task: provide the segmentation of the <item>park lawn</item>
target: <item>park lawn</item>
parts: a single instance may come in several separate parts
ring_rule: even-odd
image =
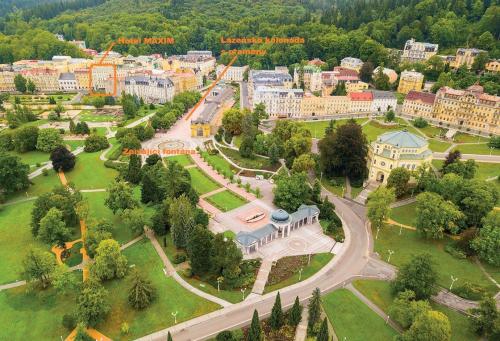
[[[97,135],[102,136],[107,136],[105,135],[109,132],[108,131],[106,127],[95,127],[90,130],[94,133],[94,131]]]
[[[325,133],[325,128],[329,126],[330,120],[316,120],[312,121],[300,121],[310,131],[313,138],[320,139],[324,137]],[[335,126],[339,126],[347,123],[351,119],[339,119],[335,121]],[[368,120],[368,118],[358,118],[354,120],[359,124],[362,124]]]
[[[351,197],[352,199],[356,198],[362,191],[363,189],[362,185],[361,187],[356,187],[351,185]]]
[[[429,144],[429,149],[434,152],[445,152],[451,145],[452,144],[438,139],[431,138],[427,140]]]
[[[78,155],[74,169],[65,173],[67,180],[74,183],[78,189],[94,189],[107,188],[110,182],[112,182],[118,174],[116,170],[104,167],[103,161],[98,158],[102,152],[89,153],[82,153]]]
[[[319,253],[311,256],[311,261],[309,265],[304,266],[302,272],[300,281],[299,280],[299,274],[298,269],[295,273],[290,273],[291,276],[275,284],[271,285],[266,284],[264,291],[264,293],[267,293],[278,290],[291,285],[298,283],[305,280],[315,274],[333,259],[334,255],[330,253]]]
[[[391,131],[395,131],[403,129],[404,128],[398,125],[390,126],[383,126],[374,121],[370,121],[370,122],[362,127],[362,129],[365,134],[367,138],[368,142],[372,142],[376,140],[376,138],[380,135]]]
[[[193,167],[187,169],[191,177],[191,183],[196,192],[200,195],[211,192],[222,187],[218,183],[207,175],[200,169],[197,167]]]
[[[33,206],[33,201],[30,201],[2,207],[0,210],[0,284],[6,284],[17,280],[21,280],[22,264],[24,258],[28,251],[30,244],[48,251],[50,248],[33,237],[31,230],[31,213]]]
[[[473,135],[461,132],[457,132],[459,133],[456,133],[453,139],[455,143],[470,143],[487,142],[490,140],[489,139],[485,137]]]
[[[59,293],[53,288],[49,288],[45,290],[28,293],[25,287],[20,287],[0,292],[0,327],[0,340],[59,340],[69,335],[70,331],[63,327],[61,322],[63,315],[75,311],[76,293],[72,292],[63,295]],[[81,271],[75,271],[74,274],[81,282]]]
[[[218,291],[217,288],[206,282],[194,277],[188,277],[181,274],[182,278],[192,286],[202,291],[232,303],[238,303],[242,301],[243,297],[242,293],[239,289],[233,290],[222,290]],[[249,294],[248,290],[245,294],[245,298]]]
[[[478,166],[476,170],[475,179],[486,180],[493,177],[498,176],[500,175],[500,170],[499,164],[493,163],[481,162],[475,161],[476,165]],[[432,162],[433,166],[434,166],[439,170],[441,169],[444,163],[444,160],[433,160]]]
[[[43,152],[41,151],[35,150],[33,151],[29,151],[24,153],[14,152],[9,152],[10,155],[16,156],[20,158],[22,163],[29,165],[29,166],[34,167],[37,163],[42,164],[49,161],[50,155],[50,153]]]
[[[69,251],[70,253],[69,257],[67,257],[64,261],[65,264],[70,267],[75,266],[81,263],[83,259],[83,255],[80,252],[81,248],[83,247],[83,243],[81,242],[77,242],[79,243],[75,243]]]
[[[240,147],[242,142],[243,137],[240,133],[240,135],[237,135],[233,137],[233,141],[232,141],[234,146],[238,148]]]
[[[53,188],[62,186],[58,176],[53,170],[49,170],[46,176],[40,175],[30,180],[32,184],[25,190],[16,192],[12,194],[7,197],[7,203],[19,200],[30,198],[34,198],[44,193],[51,191]]]
[[[73,151],[79,147],[80,147],[84,146],[85,142],[85,140],[64,140],[63,142],[65,145],[70,147],[69,150],[72,151]]]
[[[96,114],[94,111],[90,110],[83,110],[78,116],[78,117],[80,121],[89,122],[111,122],[117,120],[117,118],[115,115],[107,114]]]
[[[202,152],[202,155],[203,159],[207,160],[208,164],[212,166],[213,168],[221,170],[222,173],[229,177],[230,174],[235,174],[234,168],[224,157],[219,154],[216,154],[212,155],[207,152]]]
[[[389,310],[394,298],[392,295],[389,282],[385,281],[371,280],[358,280],[353,283],[354,287],[381,309],[389,315]],[[445,306],[431,302],[432,308],[445,314],[449,319],[451,326],[452,333],[451,340],[456,341],[467,341],[476,340],[480,339],[470,330],[470,325],[467,316],[460,313]]]
[[[497,267],[493,265],[491,265],[483,261],[481,263],[487,273],[496,281],[500,283],[500,267]]]
[[[489,148],[487,143],[481,143],[479,144],[465,144],[459,145],[454,149],[458,149],[462,154],[468,154],[495,155],[500,155],[500,149],[490,148]]]
[[[240,155],[238,150],[233,149],[225,147],[219,147],[219,150],[223,153],[237,165],[242,168],[257,169],[261,169],[271,171],[276,171],[280,167],[279,163],[272,165],[269,159],[264,157],[255,155],[251,158],[245,158]]]
[[[392,340],[398,333],[379,316],[361,301],[352,293],[345,289],[340,289],[323,296],[323,307],[332,325],[339,340],[361,341],[370,340]]]
[[[429,138],[438,137],[443,135],[446,133],[447,129],[442,128],[430,125],[425,126],[427,127],[421,128],[417,128],[422,132]]]
[[[155,300],[148,308],[138,311],[132,308],[128,302],[128,293],[131,285],[130,276],[105,283],[105,286],[112,295],[108,295],[111,306],[111,311],[106,320],[99,324],[97,329],[113,339],[130,340],[173,325],[174,320],[171,314],[177,311],[177,323],[182,322],[218,309],[218,305],[193,294],[186,290],[171,277],[166,277],[163,269],[163,265],[161,261],[149,240],[145,239],[122,251],[127,258],[129,266],[133,266],[147,277],[155,288],[157,296]],[[120,327],[123,322],[127,322],[130,327],[130,333],[123,337],[120,332]]]
[[[467,282],[481,286],[492,295],[496,294],[497,290],[496,286],[486,277],[478,266],[472,261],[465,259],[459,259],[451,255],[444,250],[446,244],[452,242],[451,238],[445,236],[444,240],[427,240],[419,237],[416,231],[406,229],[402,229],[402,234],[399,235],[400,228],[391,225],[387,225],[380,230],[378,238],[375,241],[375,250],[385,262],[388,257],[388,250],[395,251],[390,259],[390,263],[398,267],[409,262],[415,255],[426,253],[430,254],[434,262],[434,267],[438,274],[438,285],[445,288],[450,287],[450,276],[459,277],[454,286],[459,286]]]
[[[224,212],[227,212],[237,208],[247,203],[247,200],[232,192],[233,191],[226,190],[217,193],[205,198],[208,202],[215,206]]]
[[[191,156],[187,154],[183,154],[179,155],[176,155],[167,157],[167,161],[176,161],[180,165],[184,167],[190,165],[192,165],[194,162]]]
[[[102,219],[105,219],[111,223],[114,228],[112,232],[114,239],[118,241],[120,244],[124,244],[133,239],[137,236],[129,229],[124,225],[119,215],[114,215],[112,211],[105,205],[105,200],[108,196],[108,192],[88,192],[82,194],[85,199],[87,199],[89,206],[89,214],[87,220],[87,225],[91,225]]]
[[[104,155],[105,157],[110,158],[117,150],[122,148],[120,143],[119,143],[115,137],[114,137],[110,139],[107,139],[111,146],[110,150]]]
[[[334,177],[333,179],[329,179],[325,178],[322,179],[322,186],[324,186],[327,190],[336,195],[340,197],[342,197],[344,193],[345,187],[345,178],[343,177]]]
[[[395,221],[401,224],[412,226],[416,226],[416,211],[417,203],[415,202],[406,205],[394,208],[391,211],[391,218]]]

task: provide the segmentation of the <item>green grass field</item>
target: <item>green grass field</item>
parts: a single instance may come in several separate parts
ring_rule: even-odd
[[[461,153],[466,154],[494,155],[500,155],[500,149],[492,149],[488,147],[487,143],[482,143],[480,144],[465,144],[459,145],[454,149],[458,149]]]
[[[441,140],[440,140],[432,138],[428,140],[429,145],[429,149],[430,149],[435,152],[445,152],[451,145],[452,144]]]
[[[0,292],[0,327],[0,339],[5,340],[60,340],[61,336],[64,340],[70,332],[61,323],[63,315],[73,311],[75,306],[76,298],[75,292],[62,295],[52,288],[46,290],[27,293],[25,287],[11,289]],[[73,273],[81,282],[81,272],[78,271]]]
[[[242,158],[238,151],[230,148],[222,147],[218,148],[230,159],[237,165],[242,168],[259,169],[267,170],[271,171],[275,171],[279,168],[279,164],[273,165],[270,163],[269,159],[258,156],[254,156],[253,158]]]
[[[64,140],[63,142],[65,146],[69,146],[70,147],[69,150],[72,151],[73,151],[79,147],[80,147],[84,146],[85,142],[84,140]]]
[[[31,212],[33,205],[33,201],[4,206],[0,211],[0,284],[10,283],[21,279],[22,263],[30,245],[42,248],[48,250],[49,246],[42,243],[34,238],[31,231]]]
[[[36,164],[39,163],[41,164],[45,162],[48,162],[50,157],[50,153],[43,152],[36,150],[35,151],[31,151],[23,153],[13,152],[9,152],[9,154],[16,156],[20,158],[22,162],[30,166],[35,167]]]
[[[411,226],[415,226],[416,222],[416,206],[417,206],[416,202],[414,203],[413,203],[402,206],[395,208],[392,209],[391,214],[391,218],[395,221],[402,224]]]
[[[360,280],[353,282],[354,287],[385,312],[388,313],[393,300],[389,282],[373,280]],[[433,309],[437,310],[445,314],[449,318],[452,331],[452,341],[467,341],[476,340],[480,339],[470,330],[468,318],[464,315],[459,313],[444,306],[436,304],[433,301],[431,304]]]
[[[323,296],[323,307],[332,325],[339,340],[362,341],[370,340],[379,341],[392,340],[398,333],[393,328],[386,324],[384,320],[361,301],[352,293],[345,289],[340,289]]]
[[[66,173],[67,180],[72,182],[76,185],[78,189],[91,189],[106,188],[110,182],[112,182],[118,174],[116,170],[104,167],[103,161],[99,160],[99,155],[103,152],[99,151],[100,152],[88,153],[83,153],[78,155],[74,169]]]
[[[91,122],[110,122],[118,120],[119,119],[115,116],[110,114],[96,114],[94,111],[90,110],[83,110],[78,116],[78,117],[80,121]]]
[[[362,192],[363,188],[364,187],[355,187],[351,185],[351,198],[355,198]]]
[[[266,284],[265,288],[264,293],[272,292],[297,283],[301,281],[305,280],[310,277],[316,273],[328,263],[333,258],[333,254],[329,253],[319,253],[321,254],[316,254],[311,257],[311,263],[303,268],[300,281],[299,280],[299,273],[297,272],[293,274],[288,278],[278,283],[271,285]]]
[[[384,126],[374,121],[371,122],[363,126],[363,131],[366,135],[368,142],[375,141],[378,136],[385,133],[399,130],[406,129],[410,132],[418,136],[422,135],[412,126],[408,124],[403,120],[399,118],[396,119],[399,125],[389,126]]]
[[[207,175],[200,169],[196,167],[188,168],[188,171],[191,176],[191,183],[196,192],[200,195],[213,191],[221,187],[221,186]]]
[[[434,137],[438,137],[444,135],[447,130],[447,129],[442,128],[430,125],[426,126],[428,127],[422,128],[417,128],[422,132],[426,135],[426,136],[430,138]]]
[[[243,198],[228,190],[226,190],[217,193],[205,198],[208,202],[215,206],[224,212],[230,211],[239,207],[247,203],[247,201]]]
[[[341,177],[336,177],[333,179],[329,179],[323,178],[322,181],[322,185],[329,191],[340,197],[342,197],[344,193],[345,189],[345,178]]]
[[[406,229],[402,229],[402,233],[400,236],[398,227],[388,225],[381,229],[378,237],[375,241],[375,251],[379,253],[381,258],[385,261],[388,257],[388,250],[393,250],[394,252],[390,259],[390,263],[398,267],[409,262],[414,255],[425,253],[430,254],[435,264],[435,268],[438,273],[438,284],[443,287],[449,287],[451,274],[459,279],[454,286],[458,286],[468,282],[484,287],[489,293],[494,294],[498,291],[495,285],[488,279],[474,262],[465,259],[459,259],[445,252],[444,248],[447,243],[452,242],[450,238],[446,237],[442,240],[427,240],[419,237],[416,231]]]
[[[488,142],[489,139],[485,137],[473,135],[461,132],[457,132],[459,133],[456,133],[453,139],[455,143],[473,143],[484,142]]]
[[[202,291],[232,303],[237,303],[242,302],[243,296],[240,290],[238,289],[230,291],[228,290],[222,290],[218,291],[216,286],[214,287],[208,283],[194,277],[190,277],[182,276],[184,280],[194,287]],[[244,296],[246,297],[249,294],[248,289]]]
[[[229,174],[235,174],[235,172],[232,165],[223,157],[219,154],[211,155],[207,152],[202,152],[202,155],[212,167],[215,167],[215,169],[219,169],[225,174],[229,177]]]
[[[130,286],[130,277],[109,282],[105,285],[111,294],[109,298],[112,307],[112,311],[106,320],[99,325],[97,329],[113,339],[130,340],[173,325],[174,320],[170,313],[178,312],[177,323],[217,310],[219,306],[203,299],[189,292],[181,286],[171,277],[166,277],[163,271],[163,265],[150,242],[145,239],[124,250],[123,254],[127,257],[129,266],[134,265],[134,268],[142,272],[151,282],[156,289],[157,296],[155,301],[148,308],[139,311],[135,310],[129,305],[127,297]],[[127,336],[120,335],[120,325],[126,321],[130,327],[130,332]]]
[[[175,161],[184,167],[190,165],[194,164],[194,162],[191,156],[187,154],[180,154],[182,155],[177,155],[166,157],[167,161]]]
[[[329,126],[329,124],[330,120],[319,120],[317,121],[302,121],[302,122],[306,128],[310,130],[311,132],[312,137],[315,138],[320,139],[324,137],[325,133],[325,128]],[[335,126],[339,126],[344,124],[348,122],[350,120],[348,119],[337,119],[339,120],[335,120]],[[368,120],[367,118],[357,118],[359,119],[355,119],[355,120],[358,124],[362,124]]]
[[[51,190],[55,187],[61,186],[61,183],[57,174],[53,170],[49,170],[47,176],[41,175],[37,176],[31,180],[32,184],[27,190],[17,192],[12,194],[7,197],[7,203],[19,200],[36,197],[42,194]]]

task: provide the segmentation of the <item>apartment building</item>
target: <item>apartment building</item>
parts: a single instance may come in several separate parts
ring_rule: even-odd
[[[450,64],[451,68],[458,68],[463,65],[466,65],[469,70],[472,66],[476,57],[481,53],[486,51],[474,48],[458,48],[455,56]]]
[[[59,76],[59,87],[61,91],[68,91],[66,92],[74,91],[78,90],[78,85],[76,77],[74,73],[68,73],[70,72],[66,73],[61,73]]]
[[[205,104],[203,110],[196,119],[191,121],[191,137],[208,137],[216,133],[218,128],[221,124],[222,116],[224,109],[224,104],[233,98],[234,92],[230,86],[218,85],[213,88],[205,100]]]
[[[15,75],[15,74],[11,66],[2,64],[1,66],[0,64],[0,92],[10,92],[15,91],[14,81]]]
[[[167,71],[166,74],[171,80],[174,84],[175,95],[182,92],[195,90],[199,88],[198,78],[194,71],[190,69],[178,69],[177,72]]]
[[[24,77],[31,80],[35,85],[37,90],[43,92],[52,92],[59,91],[59,72],[56,70],[48,68],[34,68],[32,69],[24,70],[20,72]]]
[[[323,116],[343,114],[348,113],[350,108],[350,102],[348,96],[322,96],[320,97],[309,94],[305,94],[301,102],[300,113],[301,117],[308,117]]]
[[[368,91],[369,92],[354,92],[347,94],[350,102],[349,112],[364,112],[368,113],[372,110],[372,106],[373,96],[372,92]]]
[[[397,105],[397,99],[393,92],[387,91],[374,90],[366,91],[367,92],[371,92],[372,94],[371,112],[378,113],[384,113],[390,110],[395,110]]]
[[[348,93],[355,92],[359,92],[368,89],[369,86],[368,83],[363,82],[360,80],[350,80],[345,82],[346,92]]]
[[[442,124],[445,124],[460,129],[464,128],[472,131],[489,134],[500,134],[500,97],[486,94],[482,86],[477,84],[471,86],[464,90],[458,90],[447,87],[440,88],[436,95],[432,118]]]
[[[76,69],[74,72],[76,80],[78,90],[89,90],[89,80],[90,78],[89,73],[89,69],[85,68],[81,69]]]
[[[485,68],[487,71],[494,72],[500,72],[500,60],[498,59],[494,60],[490,60],[485,66]]]
[[[292,76],[288,73],[288,69],[280,67],[275,67],[275,70],[250,70],[248,80],[248,97],[251,102],[254,103],[254,92],[257,87],[276,87],[288,89],[291,89],[293,85],[293,80]]]
[[[112,66],[101,66],[95,65],[97,66],[92,67],[91,72],[92,88],[97,91],[102,91],[106,90],[107,81],[115,78],[115,68]],[[107,92],[110,93],[112,92]]]
[[[198,69],[202,76],[208,76],[210,72],[215,71],[216,60],[211,54],[199,53],[204,51],[188,51],[187,55],[175,55],[168,57],[166,61],[163,61],[163,69],[167,71],[172,70],[174,71],[180,68],[189,68],[196,72]]]
[[[302,67],[296,67],[294,70],[294,82],[297,87],[301,87],[303,81],[304,88],[309,90],[313,92],[321,90],[322,86],[322,82],[321,73],[322,71],[320,67],[313,65],[306,65]]]
[[[341,67],[347,68],[350,69],[355,70],[358,72],[359,72],[363,64],[363,61],[360,59],[352,57],[346,57],[341,60]]]
[[[433,56],[437,54],[438,48],[438,44],[434,44],[425,42],[416,42],[413,38],[406,41],[401,58],[401,61],[412,62],[422,62],[426,61]]]
[[[393,84],[394,83],[397,81],[398,75],[396,71],[392,69],[384,67],[382,71],[389,79],[389,83]],[[373,74],[373,75],[377,75],[379,71],[380,67],[379,65],[378,67],[374,69]]]
[[[223,81],[232,82],[242,82],[244,79],[245,72],[247,72],[249,68],[248,64],[245,66],[232,66],[228,67],[225,73],[222,78]],[[221,64],[216,67],[216,74],[218,78],[220,75],[226,67],[225,65]]]
[[[134,76],[129,76],[125,78],[125,93],[133,95],[143,99],[147,103],[158,103],[162,104],[172,100],[175,92],[173,82],[168,78],[162,78],[145,75],[136,75]]]
[[[302,89],[295,89],[280,87],[259,86],[255,91],[253,97],[253,102],[254,106],[260,103],[264,103],[267,112],[271,118],[298,118],[301,114],[301,103],[304,96],[304,93]]]
[[[420,91],[422,88],[424,80],[424,75],[420,73],[413,70],[409,71],[405,70],[401,74],[399,83],[397,91],[400,93],[406,94],[412,91]]]
[[[432,93],[426,92],[422,92],[410,90],[406,96],[404,100],[401,113],[408,116],[416,118],[417,117],[421,117],[427,119],[432,118],[433,109],[436,95]]]

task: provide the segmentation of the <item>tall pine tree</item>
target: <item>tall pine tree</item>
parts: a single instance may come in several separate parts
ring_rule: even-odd
[[[126,177],[128,181],[134,184],[138,184],[141,180],[141,158],[139,155],[131,154],[129,158],[129,163]]]
[[[149,281],[143,278],[138,271],[134,271],[132,277],[132,286],[130,290],[128,299],[133,308],[138,310],[143,309],[150,305],[154,299],[155,295],[155,290]]]
[[[167,341],[173,341],[170,331],[168,332]]]
[[[290,311],[289,320],[289,324],[292,326],[296,326],[301,322],[302,316],[301,317],[302,312],[302,308],[300,304],[298,296],[297,296],[295,300],[294,304],[291,310]]]
[[[270,320],[270,325],[272,329],[277,330],[281,328],[283,324],[283,313],[281,303],[280,294],[278,291],[274,305],[272,309]]]
[[[248,341],[261,341],[262,336],[260,335],[262,334],[261,327],[257,310],[254,310],[254,311],[250,328],[248,335]]]
[[[160,201],[160,190],[157,184],[153,178],[151,172],[145,172],[142,179],[141,192],[141,202],[145,204],[151,202],[156,203]]]
[[[320,320],[321,308],[321,293],[319,288],[316,288],[313,292],[311,299],[309,301],[308,309],[309,313],[308,320],[308,334],[312,334],[315,324]]]
[[[318,334],[316,340],[319,341],[329,341],[329,337],[328,326],[326,317],[325,317],[322,323]]]

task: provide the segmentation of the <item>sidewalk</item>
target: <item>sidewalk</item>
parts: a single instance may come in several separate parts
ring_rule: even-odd
[[[272,261],[268,259],[264,259],[261,265],[252,289],[252,293],[262,295],[264,291],[267,280],[272,267],[273,261]]]
[[[307,328],[308,310],[306,305],[305,307],[303,307],[301,318],[301,322],[299,324],[296,329],[295,337],[294,341],[305,341],[307,337]]]

